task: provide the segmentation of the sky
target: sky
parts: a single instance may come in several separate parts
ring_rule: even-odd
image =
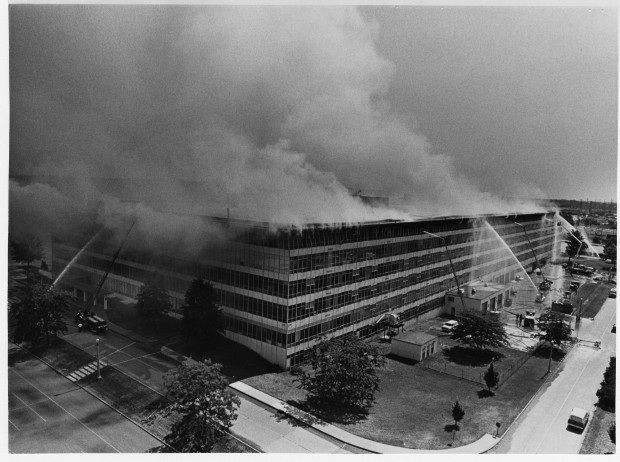
[[[616,199],[617,171],[617,154],[618,12],[615,8],[521,7],[400,7],[396,8],[370,8],[366,13],[381,24],[377,45],[379,52],[396,65],[388,99],[399,115],[427,138],[433,152],[448,155],[455,160],[458,171],[475,180],[482,190],[504,195],[522,194],[536,197],[537,191],[551,198],[572,198],[610,201]]]
[[[617,9],[506,7],[349,7],[11,5],[9,9],[10,137],[9,175],[66,175],[77,180],[71,195],[44,186],[10,183],[9,206],[13,216],[22,210],[58,217],[92,196],[103,202],[100,219],[105,222],[115,211],[144,212],[149,207],[132,205],[89,179],[101,177],[135,179],[130,198],[167,202],[170,210],[190,212],[211,208],[231,208],[233,214],[277,223],[340,222],[436,215],[492,213],[539,210],[531,198],[583,198],[615,201],[617,164]],[[389,208],[370,208],[351,193],[361,190],[363,194],[396,197]]]

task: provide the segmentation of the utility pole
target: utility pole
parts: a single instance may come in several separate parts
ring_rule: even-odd
[[[96,339],[97,349],[97,379],[102,379],[102,377],[100,373],[100,369],[99,344],[99,338]]]

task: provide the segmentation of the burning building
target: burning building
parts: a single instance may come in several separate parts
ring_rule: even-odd
[[[225,336],[248,347],[269,361],[285,368],[301,363],[321,336],[334,337],[354,332],[363,339],[381,333],[385,327],[376,321],[386,313],[396,314],[405,325],[421,319],[437,316],[447,310],[444,301],[447,292],[455,290],[457,283],[465,285],[483,278],[491,284],[506,284],[538,258],[549,257],[553,250],[555,227],[552,221],[553,211],[505,216],[450,216],[407,221],[391,220],[335,225],[318,224],[275,229],[270,224],[240,220],[207,218],[217,222],[233,236],[226,243],[213,248],[205,255],[190,257],[161,252],[147,257],[126,248],[119,256],[95,243],[87,248],[58,284],[87,299],[92,294],[104,274],[109,273],[103,284],[103,291],[135,298],[142,284],[157,271],[172,298],[174,311],[179,315],[185,292],[192,280],[202,278],[210,281],[218,291],[225,316]],[[79,246],[66,241],[54,240],[52,273],[57,277],[78,252]],[[492,235],[479,232],[481,219],[496,231]]]

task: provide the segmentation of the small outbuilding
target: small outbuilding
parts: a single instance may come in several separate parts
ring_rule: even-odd
[[[438,337],[434,335],[423,332],[405,332],[392,338],[391,343],[391,353],[396,356],[417,361],[420,361],[437,352],[438,348]]]

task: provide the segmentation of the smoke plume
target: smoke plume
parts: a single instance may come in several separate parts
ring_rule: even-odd
[[[375,45],[379,26],[363,19],[355,8],[171,6],[10,5],[10,63],[11,107],[10,174],[53,175],[80,179],[71,194],[47,193],[49,202],[57,198],[59,205],[38,210],[53,223],[59,222],[75,197],[85,196],[97,204],[99,222],[110,225],[119,211],[140,217],[136,234],[156,229],[172,235],[170,221],[154,210],[191,214],[231,215],[274,223],[299,225],[309,222],[346,222],[431,215],[510,212],[535,209],[534,204],[509,204],[479,189],[457,173],[451,158],[431,153],[427,140],[396,117],[385,99],[394,65],[379,55]],[[403,198],[396,208],[371,208],[349,192],[360,189]],[[27,190],[11,185],[11,216],[26,208]],[[175,227],[184,229],[189,240],[204,232],[201,220],[189,218]],[[95,184],[94,178],[129,179],[126,183]]]

